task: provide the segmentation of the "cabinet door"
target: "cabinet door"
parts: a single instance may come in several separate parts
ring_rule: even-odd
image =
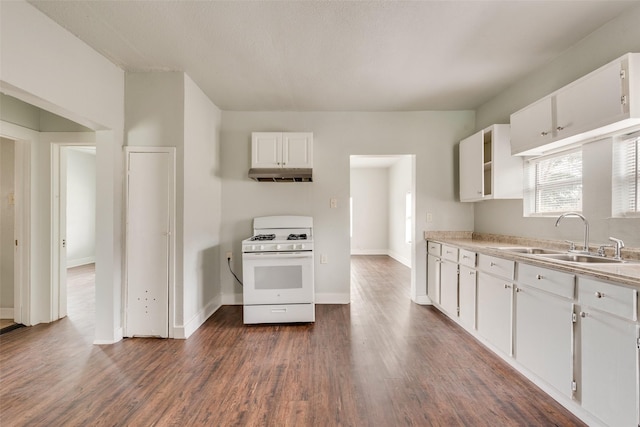
[[[511,310],[512,304],[512,293],[513,285],[504,279],[500,279],[480,271],[478,272],[477,293],[477,327],[479,334],[483,337],[497,349],[508,355],[511,355],[511,334],[512,314]]]
[[[462,324],[472,329],[476,329],[476,277],[477,275],[476,270],[462,265],[459,268],[459,318]]]
[[[312,168],[313,164],[313,133],[283,133],[283,150],[282,157],[283,167],[290,168]]]
[[[638,391],[638,325],[588,308],[583,308],[580,319],[580,325],[582,376],[580,389],[582,406],[606,424],[612,426],[637,426],[639,422],[638,417],[639,396]]]
[[[571,300],[555,296],[527,287],[519,287],[516,291],[515,320],[515,357],[518,362],[561,392],[569,397],[573,394],[571,384],[573,380],[572,357],[572,334],[573,324],[572,320],[573,310]]]
[[[621,62],[617,61],[594,72],[557,92],[556,97],[557,118],[556,123],[556,138],[565,138],[621,120],[625,115],[625,109],[621,100],[623,93],[623,82],[621,78]]]
[[[460,200],[464,202],[482,200],[483,196],[483,182],[484,177],[483,168],[483,149],[482,132],[479,132],[461,141],[459,145],[459,165],[460,187]]]
[[[252,168],[278,168],[282,167],[282,133],[272,132],[256,132],[252,134]]]
[[[550,142],[553,136],[552,101],[552,97],[547,97],[511,115],[511,154],[516,155],[533,148],[539,147]]]
[[[441,264],[441,273],[440,296],[440,304],[444,311],[448,313],[452,317],[457,317],[458,313],[458,265],[452,262],[444,261]]]
[[[437,304],[441,303],[440,302],[440,267],[441,263],[440,258],[432,255],[427,255],[427,294],[431,301]]]

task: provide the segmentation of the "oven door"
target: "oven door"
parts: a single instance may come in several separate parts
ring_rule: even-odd
[[[313,252],[274,252],[272,253],[243,253],[243,304],[248,305],[275,304],[297,304],[314,302],[314,285]]]

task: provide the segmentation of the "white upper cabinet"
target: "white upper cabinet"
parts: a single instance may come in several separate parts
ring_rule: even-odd
[[[632,53],[624,56],[598,69],[534,103],[511,115],[511,152],[515,155],[539,155],[551,150],[570,144],[595,139],[640,124],[640,53]]]
[[[252,132],[252,168],[312,168],[313,164],[313,134],[308,132]]]
[[[522,188],[523,162],[521,158],[511,156],[510,147],[510,126],[502,124],[489,127],[461,141],[459,147],[460,195],[460,200],[464,202],[472,202],[493,199],[513,199],[522,198]]]
[[[510,149],[513,154],[518,154],[537,147],[542,147],[552,142],[554,127],[552,113],[552,98],[544,98],[518,112],[511,115],[511,145]]]

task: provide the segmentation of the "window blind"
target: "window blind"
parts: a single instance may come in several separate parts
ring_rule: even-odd
[[[582,211],[582,150],[577,150],[535,159],[530,161],[527,168],[527,175],[525,193],[526,200],[525,209],[529,215],[552,215],[570,211]]]
[[[636,134],[625,137],[616,144],[613,169],[614,173],[613,181],[614,205],[614,216],[634,216],[640,213],[640,140],[640,135]]]

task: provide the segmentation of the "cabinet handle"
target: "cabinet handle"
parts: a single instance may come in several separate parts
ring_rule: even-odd
[[[469,275],[475,275],[475,271],[469,271]]]
[[[496,263],[492,262],[490,262],[490,267],[496,266]]]
[[[539,134],[542,136],[546,136],[550,133],[547,131],[543,131]]]
[[[559,131],[565,130],[563,129],[565,128],[561,126],[557,126],[556,130]]]
[[[481,195],[484,193],[481,191],[477,191],[477,194]]]
[[[605,297],[605,294],[601,292],[597,291],[595,293],[595,297],[597,298],[601,298]]]
[[[580,313],[580,317],[584,318],[588,316],[589,315],[585,312],[581,311]]]
[[[512,286],[508,284],[504,284],[504,288],[506,289],[510,289]]]
[[[518,294],[519,293],[522,292],[521,288],[516,287],[515,290]]]
[[[539,280],[543,279],[543,276],[539,274],[537,274],[536,277],[537,280]]]

